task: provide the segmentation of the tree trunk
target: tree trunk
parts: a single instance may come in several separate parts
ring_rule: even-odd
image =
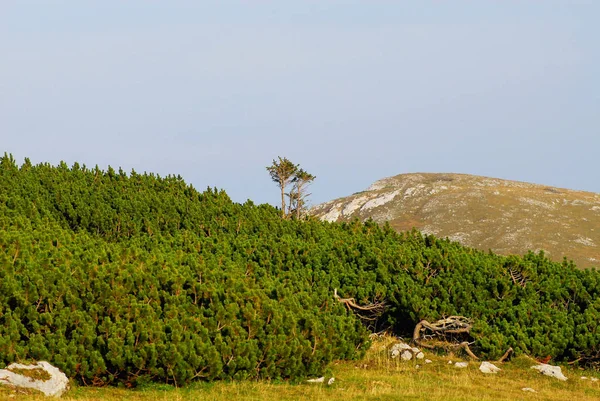
[[[300,181],[297,186],[296,211],[296,215],[297,219],[300,219],[301,199],[301,190],[302,184]]]
[[[282,179],[281,183],[280,181],[281,195],[281,204],[282,202],[281,209],[282,213],[282,217],[284,220],[286,216],[285,205],[285,184]]]

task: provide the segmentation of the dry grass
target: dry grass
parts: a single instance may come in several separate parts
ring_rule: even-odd
[[[337,379],[333,385],[307,383],[296,385],[284,383],[258,382],[234,382],[200,383],[180,389],[169,386],[156,385],[151,387],[133,390],[110,388],[74,388],[62,399],[71,400],[133,400],[137,401],[182,400],[209,400],[222,401],[245,400],[277,401],[292,400],[373,400],[556,400],[571,399],[581,401],[600,400],[600,381],[580,380],[580,376],[599,377],[599,373],[574,369],[563,370],[569,379],[566,383],[544,376],[529,368],[534,364],[531,360],[523,357],[501,365],[502,371],[494,375],[486,375],[478,371],[479,363],[471,362],[466,369],[459,369],[447,363],[458,359],[445,356],[427,355],[433,362],[429,364],[413,361],[405,362],[389,359],[387,351],[390,339],[377,342],[364,360],[352,362],[341,362],[333,365],[330,372]],[[17,396],[11,399],[27,401],[46,399],[39,395],[16,394],[13,390],[0,389],[0,399],[4,399],[13,394]],[[523,392],[524,386],[536,389],[536,393]]]

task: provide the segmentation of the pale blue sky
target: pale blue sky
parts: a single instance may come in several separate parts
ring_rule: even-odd
[[[314,204],[360,191],[379,178],[409,172],[460,172],[600,192],[600,23],[600,0],[395,0],[280,0],[196,1],[154,0],[0,0],[0,152],[10,152],[19,160],[96,164],[165,174],[179,174],[200,190],[210,185],[225,189],[235,201],[278,202],[277,190],[264,168],[278,155],[286,156],[318,177],[312,188]]]

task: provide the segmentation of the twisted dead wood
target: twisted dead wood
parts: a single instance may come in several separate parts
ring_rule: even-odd
[[[342,298],[337,294],[337,287],[334,291],[334,297],[337,301],[342,303],[350,310],[356,313],[360,319],[370,321],[378,320],[377,319],[385,310],[386,306],[386,302],[374,302],[367,305],[361,306],[356,303],[354,298]],[[369,316],[365,316],[367,315],[359,312],[367,312]]]
[[[432,337],[442,337],[445,341],[446,335],[453,334],[469,334],[472,327],[472,320],[462,316],[450,316],[450,317],[438,320],[438,321],[431,323],[426,320],[421,320],[415,327],[413,334],[413,340],[419,347],[431,349],[442,348],[451,351],[457,351],[463,349],[467,355],[476,360],[481,359],[475,355],[469,347],[470,343],[468,341],[464,341],[457,344],[446,341],[436,344],[429,344],[425,342],[422,333],[428,330],[432,333]],[[502,362],[508,358],[513,351],[510,347],[501,358],[496,362]]]

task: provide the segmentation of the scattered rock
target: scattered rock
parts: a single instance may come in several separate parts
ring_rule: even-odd
[[[532,388],[531,388],[525,387],[527,388],[522,388],[522,391],[536,393],[536,392],[537,391]]]
[[[482,362],[479,368],[479,370],[483,373],[489,374],[492,373],[496,373],[501,370],[500,368],[489,362],[484,362],[486,361]]]
[[[403,351],[412,349],[410,346],[404,343],[400,342],[393,345],[390,350],[391,354],[391,357],[394,358],[398,357]]]
[[[432,363],[432,361],[428,359],[427,360],[426,358],[425,363],[428,364]]]
[[[448,360],[448,364],[452,364],[454,363],[450,360],[449,362]]]
[[[597,382],[599,379],[598,378],[592,377],[590,380],[593,382]]]
[[[588,378],[584,376],[580,376],[582,377],[579,379],[583,380],[587,380]]]
[[[567,377],[564,376],[560,367],[558,366],[554,366],[546,364],[538,364],[540,365],[535,365],[531,367],[531,369],[535,369],[539,371],[541,373],[548,376],[556,378],[562,381],[566,381]]]
[[[68,390],[68,379],[66,375],[57,368],[44,360],[32,365],[27,365],[15,363],[11,364],[5,369],[0,370],[0,384],[23,388],[38,390],[48,396],[54,396],[59,397]],[[21,374],[20,372],[25,373],[26,370],[30,374]]]
[[[392,358],[397,358],[399,355],[403,361],[408,361],[414,358],[420,359],[424,359],[424,355],[422,351],[418,348],[409,346],[408,344],[401,342],[395,344],[391,347],[390,352]]]
[[[325,377],[318,377],[320,378],[312,379],[307,380],[308,383],[323,383],[325,379]]]
[[[328,380],[327,384],[330,385],[331,385],[335,382],[335,378],[333,377],[332,377]]]
[[[468,362],[457,362],[453,365],[457,368],[466,368],[468,366]]]

